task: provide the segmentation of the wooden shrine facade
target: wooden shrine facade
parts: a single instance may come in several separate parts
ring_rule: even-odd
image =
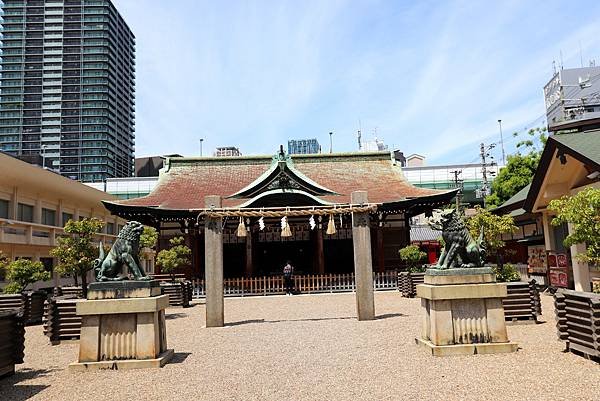
[[[207,216],[218,214],[222,221],[224,277],[257,276],[279,274],[286,260],[291,260],[299,274],[347,273],[353,270],[352,215],[358,208],[367,208],[372,241],[371,246],[374,271],[383,271],[396,268],[399,263],[398,250],[410,243],[409,218],[450,203],[456,192],[432,190],[414,187],[405,180],[399,164],[389,152],[300,155],[289,156],[281,150],[274,156],[199,158],[167,157],[156,188],[145,197],[114,202],[103,202],[113,214],[157,228],[160,233],[159,249],[167,247],[169,238],[183,235],[192,250],[192,264],[184,272],[190,277],[203,277],[204,271],[205,251],[204,247],[205,223]],[[368,204],[351,205],[350,194],[355,191],[367,191]],[[213,194],[221,199],[221,206],[216,208],[205,205],[205,198]],[[287,228],[282,231],[283,219]]]

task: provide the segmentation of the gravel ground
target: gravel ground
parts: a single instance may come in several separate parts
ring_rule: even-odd
[[[225,300],[226,328],[204,329],[204,304],[187,309],[169,308],[167,324],[169,347],[176,351],[174,361],[161,369],[68,373],[66,366],[77,358],[78,344],[49,345],[40,325],[27,328],[25,364],[18,365],[17,375],[0,381],[1,400],[221,400],[402,400],[480,400],[485,399],[550,400],[600,400],[600,365],[569,353],[563,353],[564,345],[557,340],[551,297],[542,296],[545,315],[543,324],[509,326],[509,337],[522,347],[517,353],[510,354],[439,358],[431,356],[413,343],[420,330],[420,300],[402,298],[398,292],[377,292],[375,297],[378,320],[359,322],[355,319],[354,294],[342,294],[229,298]]]

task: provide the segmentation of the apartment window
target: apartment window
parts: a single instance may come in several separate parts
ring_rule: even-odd
[[[19,220],[25,222],[33,222],[33,206],[20,203],[18,205],[18,211],[17,220]]]
[[[62,214],[62,226],[64,227],[68,222],[68,221],[73,219],[73,214],[64,212]]]
[[[50,209],[42,208],[42,219],[41,223],[45,225],[54,226],[56,225],[56,214],[55,210]]]
[[[114,235],[114,223],[112,223],[108,222],[106,228],[107,226],[107,234],[112,235]]]
[[[6,200],[0,199],[0,218],[4,218],[8,219],[9,217],[9,202]]]

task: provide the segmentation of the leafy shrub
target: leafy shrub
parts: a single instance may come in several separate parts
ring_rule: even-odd
[[[592,292],[600,294],[600,281],[594,281],[593,284]]]
[[[421,251],[417,245],[409,245],[399,250],[399,255],[401,260],[406,263],[408,271],[413,273],[425,271],[425,267],[423,264],[427,255],[425,252]]]
[[[36,262],[25,259],[20,259],[10,262],[6,268],[6,279],[11,283],[5,287],[3,291],[6,293],[20,293],[30,284],[40,281],[50,280],[50,273],[45,270],[43,265],[40,261]]]
[[[494,273],[496,274],[496,278],[497,282],[511,282],[520,281],[521,277],[519,272],[514,265],[510,264],[506,264],[494,267]]]

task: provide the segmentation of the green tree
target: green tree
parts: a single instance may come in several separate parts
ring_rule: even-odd
[[[552,200],[549,204],[548,209],[556,212],[556,216],[552,221],[552,225],[560,225],[564,223],[572,223],[572,228],[569,234],[564,241],[564,246],[569,246],[577,244],[586,244],[586,252],[575,256],[578,260],[589,263],[593,265],[600,265],[600,189],[588,188],[572,196],[564,196],[559,199]]]
[[[50,280],[50,273],[46,271],[43,264],[39,261],[35,262],[27,259],[18,259],[6,265],[6,279],[11,283],[4,288],[4,293],[21,293],[30,284],[32,284],[38,281]]]
[[[486,199],[486,205],[491,208],[498,207],[531,182],[538,166],[543,148],[547,139],[546,128],[533,128],[526,133],[527,137],[517,143],[517,153],[508,156],[506,166],[499,171],[498,175],[493,181],[491,185],[491,194]],[[513,136],[518,137],[519,133],[514,133]]]
[[[145,226],[143,232],[140,237],[139,244],[139,252],[138,257],[141,259],[145,257],[146,253],[144,252],[144,248],[154,248],[158,240],[159,235],[157,230],[152,227]]]
[[[409,245],[399,250],[399,255],[400,259],[406,263],[409,272],[419,272],[422,270],[423,262],[427,256],[426,252],[421,251],[417,245]]]
[[[0,251],[0,280],[3,280],[5,276],[5,271],[6,267],[8,264],[8,258],[4,255],[2,251]]]
[[[174,281],[175,270],[180,266],[190,263],[189,257],[191,256],[191,249],[184,244],[184,238],[180,236],[170,239],[171,248],[162,250],[158,253],[157,257],[156,264],[161,267],[161,271],[167,273],[171,274],[172,281]]]
[[[494,255],[498,256],[498,251],[506,245],[502,239],[502,234],[513,233],[517,228],[511,215],[505,215],[501,216],[493,214],[487,209],[476,206],[476,213],[466,219],[466,223],[471,235],[474,239],[478,239],[483,228],[483,244],[486,250],[486,254],[490,256]]]
[[[72,275],[76,278],[80,275],[83,292],[83,296],[87,297],[87,272],[93,268],[93,262],[99,256],[98,247],[94,242],[94,235],[102,230],[103,222],[96,218],[91,218],[78,221],[70,220],[63,229],[67,235],[58,239],[58,246],[51,250],[50,254],[58,259],[59,264],[55,268],[58,273],[62,275]]]

